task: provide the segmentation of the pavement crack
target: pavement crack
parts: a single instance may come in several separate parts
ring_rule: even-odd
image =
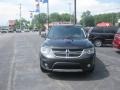
[[[7,88],[7,90],[13,90],[14,83],[15,71],[15,67],[16,65],[15,60],[16,48],[15,49],[16,46],[14,41],[14,49],[13,58],[11,62],[9,74]]]

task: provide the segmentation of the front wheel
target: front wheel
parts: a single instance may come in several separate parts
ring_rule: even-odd
[[[43,73],[47,73],[49,71],[45,70],[40,64],[40,68]]]
[[[83,71],[83,73],[88,74],[90,74],[94,71],[95,67],[96,66],[92,66],[91,68]]]
[[[94,45],[97,47],[101,47],[102,45],[102,41],[100,40],[95,40]]]

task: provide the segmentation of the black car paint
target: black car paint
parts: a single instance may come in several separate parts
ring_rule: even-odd
[[[43,55],[42,54],[40,51],[40,66],[42,70],[43,68],[45,72],[52,72],[55,67],[58,66],[62,66],[58,68],[63,69],[65,69],[68,65],[69,67],[69,69],[74,68],[72,69],[76,68],[78,69],[77,65],[79,65],[79,68],[85,70],[83,71],[88,71],[93,69],[96,56],[96,52],[95,52],[92,54],[84,55],[78,58],[54,58],[50,59],[52,58],[48,58]],[[70,49],[74,48],[83,49],[94,48],[94,46],[87,38],[81,39],[51,39],[46,37],[45,41],[42,43],[41,47],[45,47],[44,46],[52,48],[61,48]],[[86,65],[91,64],[91,68],[86,67],[88,66]],[[45,66],[45,63],[48,64],[48,67]],[[75,65],[72,67],[73,63]]]
[[[56,47],[64,47],[68,48],[71,47],[69,48],[74,47],[85,48],[89,48],[93,47],[93,44],[87,39],[79,40],[75,40],[67,39],[69,40],[63,39],[46,39],[43,45],[43,46]]]
[[[117,31],[118,27],[94,27],[93,29],[89,31],[89,37],[88,37],[90,41],[94,43],[96,41],[94,40],[98,40],[102,41],[103,44],[112,44],[112,42],[114,38],[114,36]],[[95,29],[96,32],[94,32]],[[99,31],[100,31],[100,32],[99,33]]]

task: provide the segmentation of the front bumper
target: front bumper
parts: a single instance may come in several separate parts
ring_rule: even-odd
[[[94,54],[90,54],[92,55],[88,55],[77,58],[71,58],[73,59],[67,58],[57,58],[51,59],[47,58],[42,55],[40,55],[40,63],[41,67],[45,69],[46,71],[50,71],[51,73],[51,71],[56,72],[81,72],[85,70],[89,70],[90,69],[94,66],[95,62],[96,55]]]
[[[120,49],[120,43],[116,42],[117,43],[113,42],[113,47],[117,49]]]

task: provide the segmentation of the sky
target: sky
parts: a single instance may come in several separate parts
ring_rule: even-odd
[[[32,11],[36,9],[35,4],[36,6],[36,4],[35,0],[0,0],[0,25],[8,25],[8,20],[10,20],[19,19],[20,9],[19,11],[20,3],[22,4],[22,17],[28,20],[30,20],[30,12],[28,11]],[[120,0],[76,0],[77,2],[77,17],[79,20],[81,15],[84,11],[88,10],[91,11],[91,12],[93,15],[105,13],[114,12],[120,12]],[[61,14],[62,13],[71,13],[71,15],[74,11],[74,6],[73,4],[74,0],[49,0],[49,3],[50,13],[57,12]],[[43,12],[46,13],[47,11],[46,7],[47,5],[47,4],[40,3],[40,12],[43,13]],[[34,15],[37,14],[39,13],[34,13]]]

